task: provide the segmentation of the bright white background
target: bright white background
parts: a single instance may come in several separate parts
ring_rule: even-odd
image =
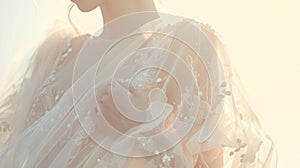
[[[299,18],[300,14],[299,10],[300,4],[295,0],[254,0],[248,1],[228,0],[224,1],[218,0],[164,0],[163,4],[158,4],[158,9],[163,12],[167,12],[192,18],[202,22],[208,23],[218,32],[222,35],[226,42],[235,68],[239,73],[248,95],[251,104],[254,110],[260,119],[263,127],[273,138],[277,144],[278,150],[278,168],[300,167],[300,152],[300,104],[299,100],[300,92],[300,23]],[[19,59],[13,59],[14,56],[22,57],[42,39],[50,31],[54,24],[54,19],[59,18],[65,21],[67,10],[68,0],[36,0],[36,4],[31,0],[11,0],[7,1],[1,1],[0,14],[0,86],[8,80],[4,80],[7,67],[15,68]],[[102,22],[99,9],[90,13],[81,13],[76,9],[72,12],[72,16],[77,26],[91,33],[99,28]]]

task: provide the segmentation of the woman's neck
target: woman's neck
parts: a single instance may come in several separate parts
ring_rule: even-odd
[[[100,6],[103,17],[104,25],[103,33],[109,36],[113,35],[114,36],[119,34],[120,35],[127,33],[136,29],[140,26],[150,21],[159,17],[159,15],[154,4],[153,0],[104,0]],[[123,19],[117,19],[121,17]]]
[[[155,5],[153,1],[154,0],[104,0],[100,7],[102,12],[104,24],[106,24],[111,21],[117,18],[122,16],[131,14],[139,12],[145,12],[149,11],[153,12],[157,12]]]

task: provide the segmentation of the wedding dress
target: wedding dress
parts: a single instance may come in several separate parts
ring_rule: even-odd
[[[1,167],[99,167],[107,168],[142,167],[146,168],[163,167],[189,168],[194,167],[271,167],[274,161],[275,151],[273,142],[260,126],[259,121],[247,103],[237,77],[232,70],[222,39],[210,26],[190,19],[178,17],[171,20],[160,17],[142,25],[131,34],[121,39],[107,38],[85,34],[77,37],[74,32],[67,30],[58,31],[45,40],[34,54],[32,64],[20,86],[13,88],[1,101],[0,118],[1,144],[0,163]]]

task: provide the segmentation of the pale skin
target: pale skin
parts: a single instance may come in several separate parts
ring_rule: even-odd
[[[83,12],[89,12],[95,9],[100,9],[103,17],[104,27],[104,32],[107,31],[115,33],[113,30],[106,30],[105,27],[106,24],[115,19],[125,15],[128,15],[139,12],[149,12],[154,13],[153,15],[149,16],[145,16],[142,20],[137,20],[137,22],[141,22],[144,23],[151,20],[159,17],[158,13],[153,0],[71,0],[72,2],[76,4],[79,9]],[[126,24],[122,25],[122,29],[136,29],[130,25],[124,25]],[[158,14],[156,16],[155,13],[156,13]],[[112,29],[111,26],[110,29]],[[139,24],[134,24],[137,25]]]
[[[144,23],[159,17],[158,13],[153,0],[70,0],[76,4],[79,9],[83,12],[89,12],[95,9],[100,9],[102,13],[103,19],[104,28],[104,32],[108,32],[108,34],[115,33],[119,30],[105,30],[105,24],[106,24],[115,19],[124,15],[133,14],[131,13],[150,11],[158,15],[152,15],[148,17],[147,16],[141,20],[137,20],[137,22],[142,22]],[[215,158],[214,160],[210,160],[215,156],[223,152],[222,146],[218,146],[212,150],[201,153],[203,158],[207,163],[208,166],[214,168],[219,168],[223,167],[223,161],[222,157]],[[166,94],[170,101],[176,102],[180,101],[179,95],[174,92],[167,91]],[[145,163],[141,160],[137,160],[133,159],[134,165],[140,167]],[[140,99],[142,98],[141,93],[133,91],[132,94],[140,101],[144,101]],[[135,29],[128,24],[127,24],[122,25],[122,29]],[[171,82],[169,85],[168,90],[174,90],[171,88],[176,88],[175,84]],[[197,164],[200,167],[206,167],[206,165],[199,160]],[[172,116],[170,119],[172,120]]]

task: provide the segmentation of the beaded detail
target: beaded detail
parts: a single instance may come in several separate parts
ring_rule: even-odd
[[[5,121],[1,122],[0,123],[0,133],[3,132],[3,133],[8,132],[10,132],[11,129],[9,123]]]
[[[72,53],[73,49],[72,48],[72,39],[71,37],[67,37],[64,42],[65,43],[67,47],[65,51],[63,51],[59,57],[57,57],[54,63],[52,70],[51,70],[49,75],[41,86],[38,91],[38,94],[34,100],[26,120],[26,123],[28,127],[41,117],[44,113],[48,112],[49,108],[58,102],[64,92],[65,91],[61,89],[57,89],[53,88],[53,84],[55,83],[57,77],[56,76],[57,71],[62,68],[62,67],[66,61],[68,56]],[[44,99],[48,99],[46,101],[48,103],[44,104],[43,101]],[[49,100],[50,97],[51,100]]]

